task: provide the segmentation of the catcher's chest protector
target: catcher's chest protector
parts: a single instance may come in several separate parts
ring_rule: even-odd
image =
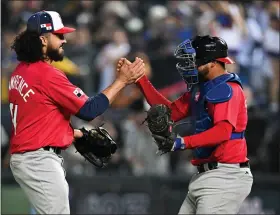
[[[232,91],[231,86],[226,83],[229,82],[234,82],[240,84],[242,87],[239,77],[235,74],[225,74],[205,83],[201,83],[193,87],[191,94],[192,94],[191,101],[191,115],[175,123],[174,129],[181,136],[185,136],[199,133],[207,130],[213,126],[213,121],[209,115],[207,108],[207,102],[215,103],[219,103],[228,101],[232,96]],[[195,157],[202,158],[208,158],[216,147],[201,147],[193,150]]]

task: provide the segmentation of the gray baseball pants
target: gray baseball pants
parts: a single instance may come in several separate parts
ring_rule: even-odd
[[[253,177],[250,168],[240,168],[238,164],[223,164],[219,163],[217,169],[207,171],[202,173],[198,173],[193,176],[190,182],[188,189],[188,193],[180,209],[179,214],[237,214],[242,204],[246,197],[250,194],[253,182]]]
[[[12,154],[10,162],[10,166],[15,179],[24,191],[28,198],[31,203],[39,214],[70,214],[69,197],[69,187],[67,182],[65,178],[65,172],[62,166],[63,162],[63,158],[51,151],[47,151],[40,149],[35,151],[18,154]]]

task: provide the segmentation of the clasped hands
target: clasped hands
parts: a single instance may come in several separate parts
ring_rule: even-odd
[[[117,68],[117,78],[123,81],[124,83],[129,84],[136,83],[139,79],[145,75],[145,65],[142,59],[137,57],[136,57],[134,62],[133,63],[126,59],[127,58],[122,58],[118,61]]]

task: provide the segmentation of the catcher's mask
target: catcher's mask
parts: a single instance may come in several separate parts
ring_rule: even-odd
[[[194,48],[192,46],[191,40],[188,39],[178,45],[174,52],[174,57],[180,61],[176,64],[176,67],[179,73],[187,84],[188,90],[190,90],[193,85],[198,83],[198,73],[195,62],[196,52]]]

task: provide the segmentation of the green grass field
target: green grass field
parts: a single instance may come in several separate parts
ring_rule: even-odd
[[[27,198],[19,186],[11,185],[6,186],[8,185],[3,186],[2,184],[1,200],[1,214],[30,214],[30,206],[29,202]]]

